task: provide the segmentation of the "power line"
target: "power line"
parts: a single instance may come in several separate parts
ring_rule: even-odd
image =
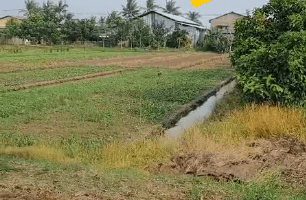
[[[23,9],[11,9],[9,10],[1,10],[4,11],[8,11],[21,10],[25,10]]]

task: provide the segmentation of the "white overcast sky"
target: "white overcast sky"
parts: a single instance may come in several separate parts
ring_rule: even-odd
[[[241,14],[245,14],[247,10],[252,10],[255,8],[261,7],[265,4],[267,4],[268,0],[213,0],[196,8],[195,9],[189,0],[177,0],[177,5],[182,8],[179,10],[183,13],[186,13],[190,11],[194,11],[199,12],[202,16],[201,20],[204,26],[209,26],[208,20],[216,17],[225,13],[233,11]],[[69,6],[68,11],[74,13],[76,17],[81,18],[88,18],[93,15],[96,16],[106,16],[110,12],[114,10],[117,11],[122,11],[122,5],[126,5],[126,0],[66,0],[66,2]],[[22,15],[17,9],[25,9],[24,0],[0,0],[0,17],[8,15]],[[164,7],[166,0],[154,0],[158,5]],[[138,6],[145,7],[146,0],[137,0]],[[41,4],[47,0],[35,0]],[[58,0],[53,0],[54,2],[58,2]]]

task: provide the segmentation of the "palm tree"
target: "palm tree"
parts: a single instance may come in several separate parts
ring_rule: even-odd
[[[193,12],[189,11],[189,13],[186,13],[188,19],[197,23],[201,25],[202,25],[201,21],[198,19],[202,17],[201,16],[198,12]]]
[[[147,11],[151,10],[155,10],[154,9],[159,7],[157,4],[156,5],[154,0],[147,0],[146,3],[146,7]]]
[[[114,23],[113,22],[121,19],[121,17],[118,13],[117,11],[113,11],[109,14],[108,15],[106,18],[106,21],[104,21],[108,24]]]
[[[53,6],[54,8],[53,1],[49,0],[47,2],[43,2],[43,6],[42,6],[44,10],[48,10],[52,8]]]
[[[61,0],[60,0],[58,4],[59,5],[56,5],[55,9],[57,13],[62,14],[63,13],[65,15],[67,11],[68,5]]]
[[[136,0],[127,0],[127,3],[125,8],[122,4],[123,10],[121,13],[122,13],[124,17],[129,18],[130,18],[134,17],[138,15],[140,11],[137,5]]]
[[[106,21],[106,17],[101,16],[98,21],[99,25],[104,25]]]
[[[40,10],[39,5],[35,0],[25,0],[25,5],[26,9],[25,9],[20,12],[24,12],[24,15],[28,17],[34,13],[39,11]]]
[[[168,1],[166,0],[166,6],[167,7],[163,8],[164,12],[175,15],[181,15],[181,12],[179,12],[179,8],[181,7],[176,6],[176,2],[173,0]]]
[[[74,14],[72,13],[66,13],[65,15],[65,19],[69,21],[70,20],[74,17]]]

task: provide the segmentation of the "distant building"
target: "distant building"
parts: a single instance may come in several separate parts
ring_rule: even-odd
[[[0,44],[27,44],[28,42],[27,40],[23,40],[17,37],[2,35],[0,33]],[[7,24],[10,20],[14,20],[22,22],[21,21],[25,19],[26,19],[26,17],[18,16],[5,16],[0,18],[0,31],[5,29]]]
[[[222,15],[208,21],[211,23],[211,30],[215,30],[223,32],[225,34],[233,34],[235,30],[234,29],[234,24],[236,20],[241,18],[245,15],[242,15],[238,13],[232,12],[230,12],[223,15]]]
[[[3,29],[7,28],[6,27],[7,22],[11,20],[12,19],[19,21],[23,20],[24,18],[25,20],[25,17],[19,16],[3,16],[5,17],[0,17],[0,30]]]
[[[150,26],[155,23],[160,23],[164,22],[165,26],[169,31],[169,32],[173,32],[175,28],[178,28],[182,30],[186,30],[189,34],[193,41],[193,44],[196,44],[200,37],[202,37],[205,33],[207,29],[199,24],[195,22],[180,16],[170,14],[154,10],[150,10],[146,12],[137,17],[137,18],[141,18]]]

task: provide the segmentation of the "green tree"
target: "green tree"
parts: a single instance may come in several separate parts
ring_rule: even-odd
[[[302,0],[271,0],[268,4],[254,11],[252,16],[247,16],[235,23],[235,47],[231,58],[237,72],[239,81],[243,88],[246,98],[253,101],[266,101],[293,102],[305,104],[306,88],[306,22],[306,1]]]
[[[116,26],[115,25],[117,22],[118,21],[122,20],[121,16],[119,15],[117,11],[112,11],[106,18],[106,24],[110,27]]]
[[[61,0],[57,3],[59,4],[55,6],[55,10],[58,14],[62,16],[66,16],[68,5],[66,4]]]
[[[153,23],[152,26],[153,42],[152,40],[151,46],[155,48],[164,47],[166,46],[166,37],[169,32],[169,29],[166,28],[165,25],[164,21],[163,21],[159,23],[157,22]]]
[[[225,53],[230,51],[230,48],[233,42],[231,38],[226,36],[221,32],[217,30],[212,30],[214,31],[209,31],[204,37],[199,40],[197,44],[197,48],[204,51],[211,51],[221,53]]]
[[[72,13],[65,13],[65,20],[72,20],[74,16],[74,14]]]
[[[52,23],[48,24],[46,20],[44,15],[40,12],[36,13],[32,13],[26,20],[24,20],[20,26],[20,31],[18,31],[18,36],[21,38],[30,40],[36,42],[41,43],[39,42],[43,39],[46,39],[49,34],[50,36],[50,30],[51,32],[54,24]],[[51,31],[50,29],[51,27]]]
[[[105,25],[106,19],[105,17],[101,16],[98,21],[99,25],[102,25],[100,26]]]
[[[131,18],[136,16],[138,15],[140,11],[138,6],[137,5],[136,0],[127,0],[126,6],[124,6],[122,5],[123,8],[122,15],[127,18]]]
[[[152,35],[150,26],[145,23],[144,20],[140,19],[136,19],[132,21],[133,24],[132,28],[131,36],[133,47],[140,47],[149,46],[152,41]]]
[[[39,4],[34,0],[25,0],[25,6],[26,8],[20,12],[23,12],[25,16],[29,17],[30,16],[34,13],[37,13],[40,9]]]
[[[66,9],[69,6],[60,1],[58,5],[54,5],[52,1],[48,0],[49,1],[43,3],[42,8],[33,0],[26,0],[25,3],[26,10],[25,14],[29,17],[27,19],[22,21],[22,23],[18,25],[14,23],[8,25],[8,33],[12,35],[16,35],[24,39],[28,39],[39,43],[42,39],[48,43],[57,43],[63,39],[62,31],[61,31],[63,20],[65,19]]]
[[[21,22],[18,20],[16,20],[13,18],[9,20],[6,24],[6,29],[4,29],[2,33],[9,36],[16,36],[20,35],[21,27]]]
[[[147,0],[146,3],[146,7],[147,11],[150,10],[154,10],[154,9],[159,7],[155,2],[154,0]]]
[[[167,7],[163,8],[164,12],[175,15],[181,15],[181,12],[179,11],[180,7],[176,6],[176,2],[173,0],[168,1],[166,0],[166,6]]]
[[[177,29],[167,36],[167,41],[166,43],[167,47],[174,48],[176,48],[187,47],[191,45],[191,40],[188,36],[188,32],[184,30]]]
[[[198,12],[194,12],[188,11],[190,12],[186,14],[186,15],[188,19],[197,23],[201,25],[202,25],[201,21],[199,20],[201,17],[201,16]]]

